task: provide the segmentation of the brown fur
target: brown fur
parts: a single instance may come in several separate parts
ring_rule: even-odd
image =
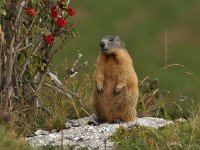
[[[101,52],[98,58],[96,67],[93,78],[94,76],[95,87],[93,93],[93,104],[95,113],[100,120],[109,122],[111,123],[117,120],[124,122],[135,121],[136,117],[136,106],[138,99],[138,81],[137,76],[133,67],[131,58],[126,50],[117,48],[119,49],[114,49],[110,50],[110,54],[106,54],[103,52]],[[98,92],[97,88],[101,86],[103,87],[102,93]],[[117,91],[121,93],[115,95],[112,91]]]

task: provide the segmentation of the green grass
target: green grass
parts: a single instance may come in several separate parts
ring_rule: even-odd
[[[120,128],[115,135],[112,136],[113,141],[116,141],[119,145],[118,144],[118,149],[131,150],[136,149],[147,150],[168,150],[177,149],[175,150],[184,149],[188,149],[195,150],[200,148],[199,144],[200,140],[200,133],[199,135],[200,129],[199,125],[200,123],[200,116],[199,111],[193,114],[195,115],[192,118],[188,119],[188,121],[180,123],[181,122],[176,122],[173,124],[163,127],[164,128],[155,129],[143,127],[128,129]]]
[[[3,150],[35,150],[29,146],[22,138],[19,138],[17,134],[12,130],[4,125],[0,124],[0,149]]]

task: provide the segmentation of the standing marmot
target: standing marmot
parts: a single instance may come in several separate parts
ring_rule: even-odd
[[[94,74],[94,78],[95,86],[93,94],[93,102],[94,108],[96,115],[100,120],[109,122],[122,121],[122,122],[135,121],[136,117],[136,106],[138,99],[138,80],[137,76],[133,67],[131,58],[128,53],[125,49],[119,37],[115,36],[108,35],[103,37],[100,42],[100,46],[101,50],[100,54],[98,58],[96,68]]]

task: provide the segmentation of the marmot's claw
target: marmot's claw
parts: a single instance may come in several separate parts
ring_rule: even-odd
[[[97,92],[99,93],[103,93],[103,87],[101,86],[97,86]]]
[[[115,88],[113,91],[113,95],[117,95],[121,92],[122,88]]]
[[[116,123],[119,124],[123,122],[119,119],[117,119],[112,122],[114,123]]]

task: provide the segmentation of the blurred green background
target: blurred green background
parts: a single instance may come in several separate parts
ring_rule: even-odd
[[[200,85],[199,74],[200,76],[200,16],[200,0],[118,0],[109,0],[105,1],[97,0],[72,0],[71,4],[76,10],[76,15],[70,18],[75,24],[80,37],[70,41],[63,50],[58,53],[55,59],[55,67],[62,72],[61,67],[65,59],[70,62],[75,56],[76,50],[83,48],[83,57],[82,61],[89,60],[89,65],[88,70],[91,71],[96,61],[99,51],[98,45],[100,37],[103,35],[111,34],[118,35],[126,45],[126,47],[134,61],[134,66],[140,80],[148,76],[159,79],[161,88],[170,91],[173,96],[178,99],[179,95],[188,96],[191,98],[199,97],[200,93],[199,89]],[[176,63],[184,65],[188,68],[178,66],[170,67],[166,69],[162,69],[165,65],[164,52],[165,30],[167,29],[168,33],[168,65]]]

